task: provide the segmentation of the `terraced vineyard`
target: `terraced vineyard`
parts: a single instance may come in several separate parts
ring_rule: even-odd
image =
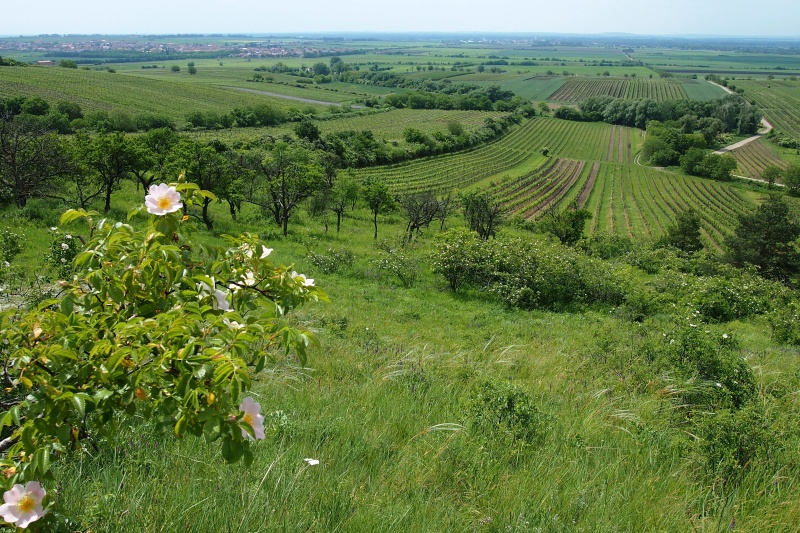
[[[396,192],[445,191],[466,187],[481,180],[509,170],[531,157],[537,157],[546,146],[551,156],[588,161],[611,161],[630,162],[635,149],[636,130],[599,123],[582,123],[549,118],[533,118],[498,141],[473,150],[456,154],[449,154],[401,164],[360,170],[356,173],[362,180],[370,176],[382,179]]]
[[[737,88],[745,89],[744,95],[749,99],[755,101],[778,131],[800,140],[800,82],[785,80],[737,80],[735,82]]]
[[[785,168],[789,165],[765,145],[768,141],[762,138],[757,141],[751,142],[728,153],[735,158],[739,167],[737,174],[752,178],[761,179],[761,172],[769,165]]]
[[[680,81],[669,79],[629,78],[602,78],[574,77],[568,79],[564,84],[549,96],[548,100],[567,102],[580,102],[588,98],[596,96],[609,96],[617,98],[638,99],[647,98],[659,101],[687,99],[688,97]]]

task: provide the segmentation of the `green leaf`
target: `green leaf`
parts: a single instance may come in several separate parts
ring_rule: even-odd
[[[68,316],[72,314],[74,306],[74,301],[73,303],[72,295],[68,294],[62,299],[60,306],[61,311],[63,314]]]
[[[254,457],[253,453],[252,452],[249,447],[248,445],[244,450],[243,455],[243,459],[244,465],[248,467],[252,464]]]
[[[56,435],[60,443],[67,445],[70,443],[71,431],[71,427],[65,424],[56,428]]]
[[[73,395],[70,399],[73,405],[78,412],[81,417],[83,417],[85,413],[85,405],[86,403],[84,397],[80,395]]]
[[[50,451],[48,447],[43,447],[38,449],[35,453],[32,463],[37,465],[33,468],[38,471],[42,475],[46,474],[49,469],[50,465]]]
[[[236,442],[230,439],[226,439],[223,443],[222,448],[222,455],[226,462],[233,463],[239,460],[242,456],[243,452],[243,448],[241,442]]]
[[[111,298],[114,302],[118,304],[122,302],[124,298],[124,292],[115,285],[109,285],[108,289],[108,293]]]
[[[210,443],[218,439],[221,433],[221,422],[219,417],[213,417],[206,421],[203,427],[203,434],[206,440],[206,442]]]
[[[175,436],[182,437],[185,430],[187,424],[187,420],[185,416],[181,416],[176,423],[174,428]]]

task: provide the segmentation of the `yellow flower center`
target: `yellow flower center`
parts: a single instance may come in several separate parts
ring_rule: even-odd
[[[36,504],[36,500],[29,494],[25,494],[19,501],[17,504],[18,509],[23,513],[30,513],[34,508]]]
[[[249,413],[245,413],[244,417],[241,420],[252,426],[254,426],[254,420],[253,416]]]
[[[160,197],[157,203],[159,208],[164,209],[166,209],[170,208],[172,204],[171,200],[167,197]]]

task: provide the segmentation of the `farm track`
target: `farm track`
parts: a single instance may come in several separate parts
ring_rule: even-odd
[[[597,179],[600,167],[599,163],[595,162],[592,166],[587,180],[585,183],[578,196],[577,203],[579,208],[584,208],[586,204]]]

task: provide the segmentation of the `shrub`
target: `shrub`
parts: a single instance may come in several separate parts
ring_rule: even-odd
[[[328,248],[326,253],[309,252],[309,259],[313,265],[320,269],[325,274],[338,272],[344,268],[352,266],[355,260],[355,256],[351,251],[344,249],[340,250],[336,250],[332,248]]]
[[[521,441],[528,444],[534,444],[542,441],[549,430],[550,417],[542,414],[525,391],[512,382],[487,380],[477,384],[466,401],[467,424],[473,429],[487,436],[499,435],[512,441]]]
[[[251,385],[253,373],[263,370],[270,359],[293,356],[303,365],[313,336],[288,324],[284,315],[303,303],[326,297],[313,281],[287,267],[275,266],[267,257],[270,251],[253,236],[229,237],[229,247],[206,246],[186,239],[181,207],[201,203],[209,194],[188,183],[151,187],[146,206],[153,215],[142,231],[123,223],[95,222],[91,212],[70,210],[61,217],[64,225],[80,219],[89,223],[85,247],[74,257],[74,276],[61,284],[61,295],[29,311],[1,311],[0,327],[7,342],[0,344],[0,353],[11,403],[4,403],[5,412],[0,413],[0,428],[9,436],[0,464],[5,474],[0,480],[2,490],[30,480],[53,481],[49,462],[88,441],[101,447],[121,417],[135,416],[154,422],[155,430],[205,438],[208,443],[220,441],[222,457],[229,462],[253,460],[249,439],[264,437],[257,405],[244,395]],[[56,250],[70,251],[58,244]]]
[[[378,248],[382,251],[380,258],[372,262],[373,266],[382,271],[390,274],[399,279],[403,286],[408,288],[413,286],[419,273],[419,265],[417,259],[412,257],[401,250],[390,247],[387,243],[381,243]]]

